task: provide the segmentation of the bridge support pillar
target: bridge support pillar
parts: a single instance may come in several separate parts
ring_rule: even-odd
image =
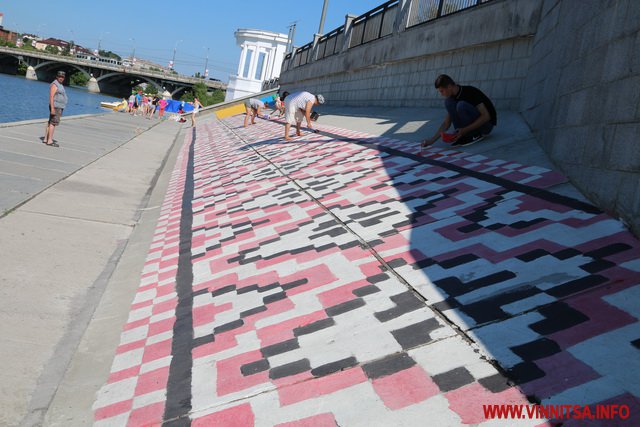
[[[26,73],[25,78],[31,80],[38,80],[36,72],[33,66],[28,66]]]
[[[94,93],[100,93],[100,90],[99,86],[95,77],[91,77],[87,83],[87,85],[86,85],[89,92]]]

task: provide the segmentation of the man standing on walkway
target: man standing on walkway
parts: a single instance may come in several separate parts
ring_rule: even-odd
[[[465,146],[470,145],[481,140],[492,131],[493,127],[497,125],[497,114],[494,106],[490,99],[478,88],[471,86],[461,86],[456,84],[450,76],[442,74],[435,81],[435,87],[445,99],[445,107],[447,111],[447,116],[433,137],[422,142],[423,148],[435,143],[441,135],[447,136],[444,132],[453,124],[455,132],[447,142],[452,142],[452,146]]]
[[[61,116],[63,111],[66,106],[68,99],[64,87],[62,83],[65,79],[66,75],[64,71],[58,71],[55,80],[51,83],[49,93],[49,105],[50,115],[47,127],[43,141],[46,145],[53,147],[60,147],[53,139],[55,127],[59,125]]]
[[[313,106],[316,105],[323,104],[325,101],[323,96],[319,94],[317,96],[305,91],[290,93],[285,100],[285,117],[286,121],[285,128],[285,140],[287,141],[291,140],[289,133],[292,124],[296,124],[296,135],[300,137],[301,133],[300,127],[303,118],[306,118],[307,124],[309,129],[313,130],[311,123],[311,111]]]

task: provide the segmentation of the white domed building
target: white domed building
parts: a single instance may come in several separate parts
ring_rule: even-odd
[[[262,88],[262,82],[279,76],[288,41],[287,35],[263,30],[247,29],[238,29],[234,34],[236,38],[237,45],[241,48],[241,52],[237,75],[230,75],[225,101],[229,101],[241,97],[260,92]]]

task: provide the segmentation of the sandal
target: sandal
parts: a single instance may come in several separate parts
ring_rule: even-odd
[[[48,144],[50,143],[45,143],[45,145],[52,147],[60,147],[58,146],[60,145],[55,142],[51,142],[53,143]]]

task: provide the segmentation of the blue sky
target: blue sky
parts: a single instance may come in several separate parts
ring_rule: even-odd
[[[208,48],[209,52],[209,75],[227,82],[229,74],[235,74],[240,54],[233,33],[237,28],[252,28],[287,33],[290,22],[297,21],[295,44],[299,46],[311,41],[314,33],[318,30],[323,0],[282,0],[260,1],[197,0],[177,1],[158,0],[149,2],[116,0],[91,1],[87,0],[59,0],[55,1],[29,0],[15,0],[0,3],[0,12],[4,14],[3,26],[7,29],[70,40],[89,48],[95,48],[101,38],[101,48],[126,56],[131,55],[135,43],[135,55],[167,66],[176,45],[176,70],[181,73],[191,75],[198,71],[203,72]],[[344,16],[348,13],[359,15],[383,3],[383,0],[362,0],[356,1],[330,0],[324,30],[328,32],[344,23]]]

